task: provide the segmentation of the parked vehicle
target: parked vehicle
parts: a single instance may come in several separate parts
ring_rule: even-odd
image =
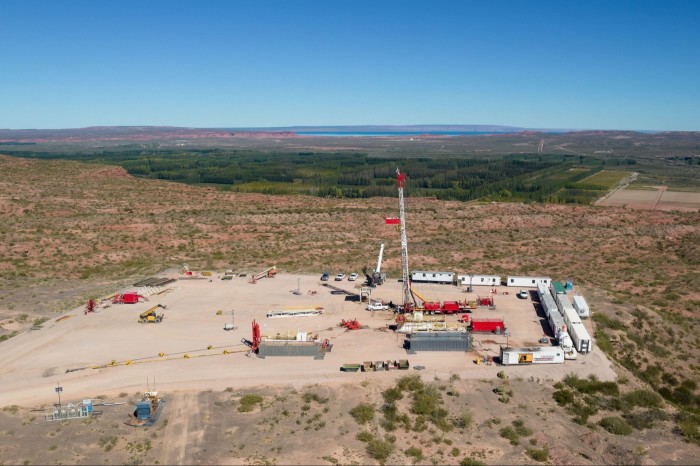
[[[358,274],[356,273],[351,273],[349,277],[348,278],[349,281],[356,281],[358,277]]]
[[[374,303],[370,303],[367,307],[366,309],[371,311],[382,310],[388,310],[389,306],[384,304],[380,302],[376,302]]]
[[[321,277],[320,280],[323,281],[328,281],[330,276],[329,272],[324,272]]]
[[[335,280],[336,281],[341,281],[345,278],[345,274],[344,273],[340,273],[336,275]]]
[[[518,292],[517,297],[521,299],[525,299],[529,298],[529,294],[526,290],[522,289]]]

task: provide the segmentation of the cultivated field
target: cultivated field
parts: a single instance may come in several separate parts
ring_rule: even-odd
[[[696,211],[700,210],[700,193],[692,192],[685,192],[669,191],[663,186],[643,190],[626,188],[617,191],[598,204],[604,206],[618,206],[636,209],[663,210],[679,210]]]

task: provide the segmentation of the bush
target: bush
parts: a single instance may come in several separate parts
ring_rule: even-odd
[[[369,442],[375,439],[375,436],[371,433],[367,431],[362,431],[357,434],[356,438],[361,441],[364,442]]]
[[[239,412],[249,412],[253,410],[256,404],[262,403],[263,399],[260,395],[252,394],[247,394],[242,397],[238,409]]]
[[[385,390],[382,394],[385,402],[390,404],[403,398],[402,390],[397,387]]]
[[[525,426],[524,421],[520,419],[518,419],[512,422],[516,432],[519,436],[527,437],[533,434],[533,430]]]
[[[660,395],[650,390],[644,389],[640,389],[624,394],[622,397],[623,402],[632,407],[636,406],[650,408],[661,408],[663,401]]]
[[[385,440],[373,439],[368,443],[367,447],[367,451],[370,456],[382,464],[384,464],[395,448],[394,444]]]
[[[519,436],[514,428],[510,426],[508,426],[501,429],[499,433],[502,437],[508,439],[512,445],[519,445]]]
[[[411,375],[409,376],[405,376],[400,378],[397,383],[397,388],[402,391],[405,390],[412,391],[416,391],[424,388],[424,384],[422,380],[419,375]]]
[[[350,414],[351,414],[358,424],[366,424],[374,419],[375,412],[375,408],[369,404],[362,403],[350,410]]]
[[[414,447],[409,447],[404,453],[408,456],[410,456],[414,458],[415,462],[422,460],[423,458],[422,450],[418,448]]]
[[[468,409],[463,411],[453,422],[453,425],[458,428],[463,429],[468,429],[473,423],[474,414]]]
[[[627,414],[626,413],[623,417],[629,425],[638,430],[647,429],[652,427],[656,421],[664,421],[669,419],[669,416],[663,411],[659,409],[650,409],[645,411]]]
[[[619,417],[615,416],[607,417],[600,420],[598,424],[610,433],[617,435],[630,435],[633,431],[632,427],[623,419]]]
[[[526,453],[529,457],[536,461],[541,462],[545,462],[549,460],[549,453],[547,448],[541,449],[531,448],[527,448]]]
[[[574,394],[570,390],[564,389],[554,391],[553,396],[554,400],[561,406],[566,406],[574,401]]]
[[[460,466],[485,466],[485,463],[470,457],[466,457],[459,462]]]

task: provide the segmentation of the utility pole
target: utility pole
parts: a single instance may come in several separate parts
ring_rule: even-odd
[[[58,398],[58,405],[60,408],[61,404],[60,394],[63,390],[63,388],[59,385],[61,384],[57,382],[57,386],[55,389],[56,394],[57,392]]]

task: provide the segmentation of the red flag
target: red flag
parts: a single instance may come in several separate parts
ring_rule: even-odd
[[[396,225],[400,224],[400,220],[399,218],[395,218],[385,217],[385,223],[388,225]]]

